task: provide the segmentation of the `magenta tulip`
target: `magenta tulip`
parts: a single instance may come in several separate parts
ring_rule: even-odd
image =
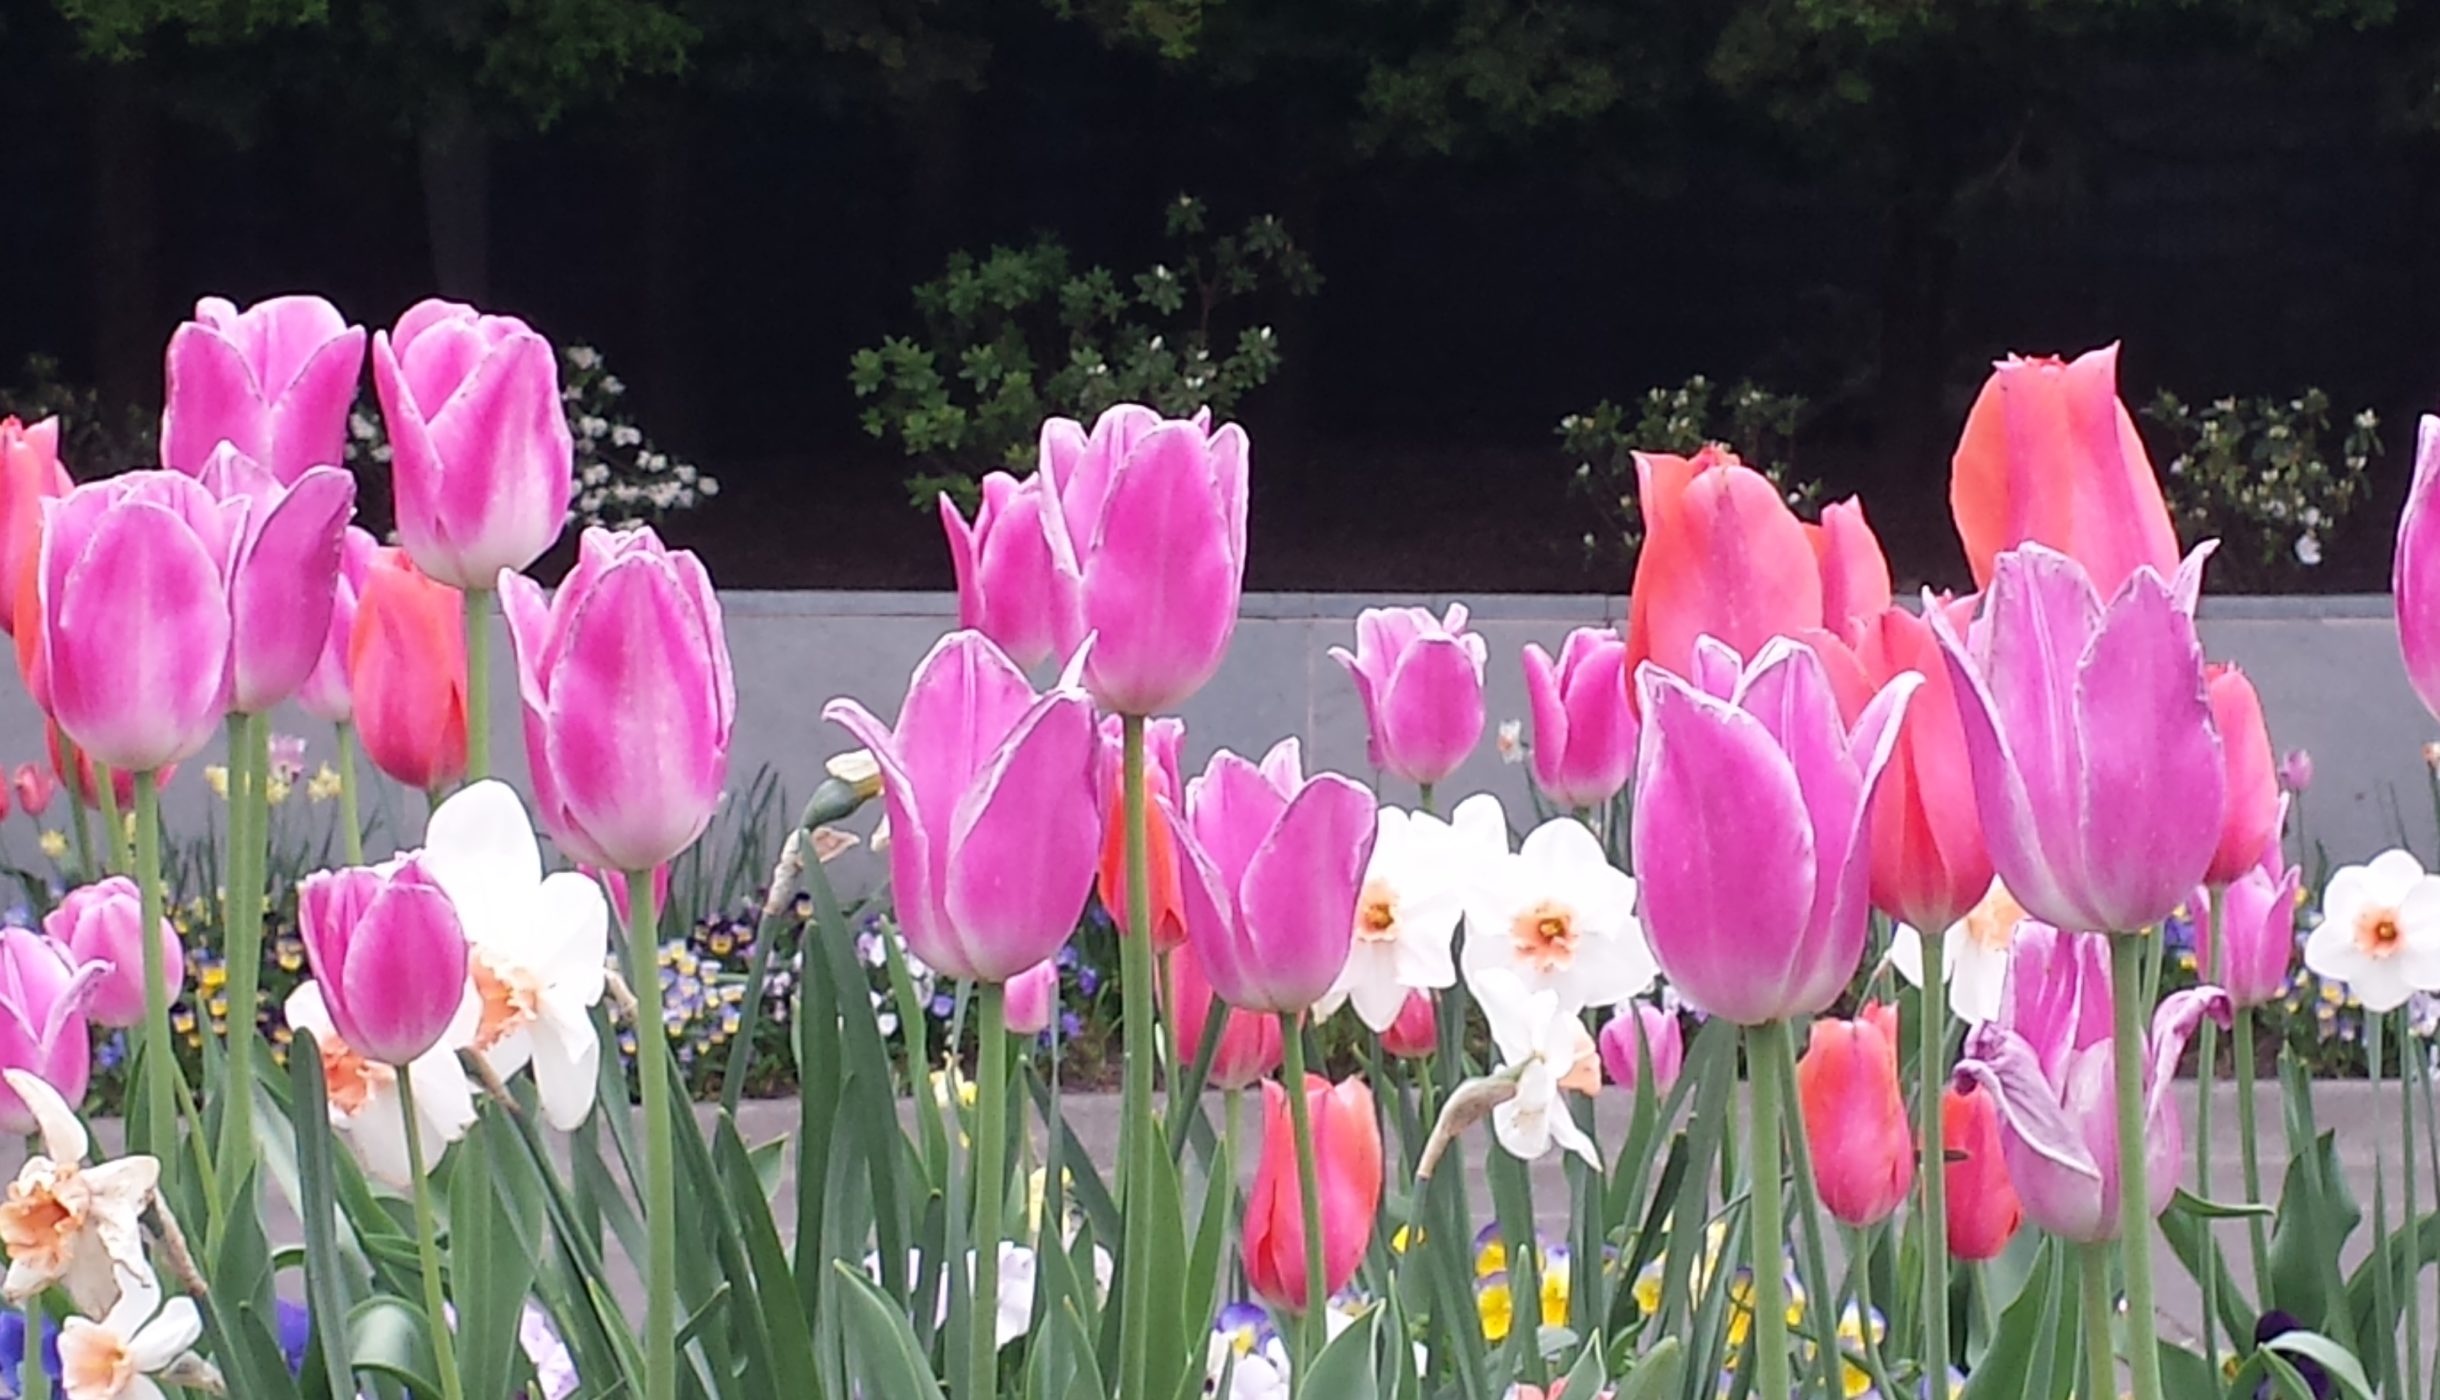
[[[1054,549],[1047,516],[1059,513],[1049,479],[1039,473],[1021,482],[1006,472],[992,472],[981,482],[982,500],[975,519],[969,526],[946,492],[939,497],[939,510],[950,549],[959,599],[960,626],[983,632],[1024,669],[1032,669],[1053,657],[1071,655],[1084,636],[1078,568],[1072,552]]]
[[[1643,926],[1656,960],[1689,1004],[1747,1026],[1825,1010],[1845,990],[1862,957],[1868,917],[1869,805],[1896,743],[1901,720],[1920,676],[1903,673],[1872,697],[1852,730],[1844,724],[1822,660],[1804,643],[1776,637],[1746,666],[1723,644],[1706,636],[1697,644],[1693,684],[1650,662],[1639,668],[1643,718],[1632,837]]]
[[[613,532],[595,527],[582,536],[578,563],[547,602],[539,584],[504,568],[497,580],[517,663],[527,753],[542,823],[564,852],[583,863],[643,871],[669,861],[689,847],[707,827],[725,781],[736,699],[720,604],[701,562],[691,551],[668,551],[649,526]]]
[[[1063,687],[1038,695],[1012,660],[980,632],[960,630],[943,638],[917,668],[894,729],[851,698],[833,699],[822,712],[865,743],[880,765],[891,836],[888,850],[898,919],[910,952],[945,976],[1003,983],[1052,957],[1073,932],[1095,875],[1102,821],[1096,775],[1099,741],[1090,702],[1080,690]]]
[[[434,299],[419,303],[402,315],[394,330],[373,335],[374,377],[392,447],[399,543],[427,576],[464,590],[491,590],[502,570],[522,570],[551,547],[565,526],[573,493],[573,444],[560,395],[556,357],[550,343],[517,317],[484,315],[471,306]]]
[[[1408,782],[1429,786],[1444,781],[1462,765],[1480,739],[1485,717],[1483,678],[1488,652],[1481,636],[1465,630],[1467,611],[1463,603],[1452,603],[1442,619],[1419,607],[1364,610],[1357,619],[1357,650],[1334,647],[1328,652],[1353,678],[1367,716],[1369,761],[1378,770]]]
[[[246,531],[248,505],[242,498],[220,503],[196,479],[171,471],[137,471],[82,486],[56,501],[46,501],[38,574],[41,661],[53,716],[62,730],[93,760],[125,772],[152,771],[192,756],[209,740],[231,703],[231,562]]]
[[[94,986],[107,970],[97,964],[81,964],[53,936],[24,928],[0,926],[0,1068],[24,1070],[46,1081],[69,1103],[80,1102],[87,1088],[90,1065],[90,1037],[85,1008]],[[40,1129],[31,1111],[14,1090],[0,1082],[0,1132],[30,1136]]]
[[[94,983],[85,1009],[91,1020],[107,1027],[125,1028],[139,1025],[147,1009],[140,892],[135,882],[123,876],[114,876],[69,892],[44,919],[43,930],[67,949],[74,963],[107,965],[108,971]],[[173,926],[163,917],[156,930],[168,1000],[175,1001],[182,984],[186,960]]]
[[[2174,911],[2206,873],[2222,837],[2225,774],[2192,613],[2208,544],[2189,557],[2172,582],[2144,564],[2105,606],[2081,563],[2041,545],[2028,545],[1999,555],[1970,652],[1940,611],[1929,612],[1954,684],[1989,852],[1997,875],[2033,917],[2063,928],[2127,932],[2154,925]]]
[[[1601,1030],[1597,1043],[1602,1063],[1612,1082],[1632,1090],[1638,1086],[1646,1047],[1650,1049],[1650,1070],[1655,1090],[1666,1095],[1674,1086],[1682,1070],[1684,1049],[1679,1016],[1647,1002],[1637,1000],[1623,1003]]]
[[[1536,785],[1556,805],[1570,809],[1601,808],[1623,790],[1633,773],[1639,727],[1628,691],[1625,642],[1613,628],[1579,628],[1569,632],[1556,665],[1539,645],[1530,643],[1523,648],[1523,667],[1533,727],[1531,766]]]
[[[355,481],[344,469],[309,467],[286,485],[233,445],[224,442],[208,456],[199,474],[205,488],[222,501],[244,500],[248,508],[233,560],[230,593],[232,619],[231,708],[243,714],[263,713],[296,692],[321,660],[329,640],[344,536],[354,509]]]
[[[320,296],[290,295],[262,301],[241,312],[228,300],[210,296],[197,302],[193,319],[174,331],[166,355],[166,391],[160,437],[162,466],[197,476],[224,440],[263,466],[280,485],[295,484],[311,467],[343,465],[348,419],[360,381],[366,333]]]
[[[1243,582],[1247,534],[1248,438],[1234,423],[1211,432],[1203,420],[1163,420],[1150,408],[1124,403],[1104,412],[1088,435],[1075,420],[1050,419],[1042,429],[1040,472],[1061,508],[1042,513],[1055,552],[1077,562],[1083,627],[1096,638],[1085,662],[1084,684],[1104,707],[1128,716],[1171,712],[1216,674],[1233,634]]]
[[[365,591],[379,546],[368,532],[350,525],[342,538],[340,565],[335,580],[330,622],[322,653],[297,693],[297,702],[307,713],[332,724],[351,722],[354,706],[348,659],[358,606]]]
[[[2302,871],[2286,863],[2280,843],[2275,836],[2262,850],[2257,862],[2219,893],[2216,920],[2199,920],[2197,930],[2202,961],[2237,1006],[2260,1006],[2284,996],[2297,950],[2294,923]],[[2224,937],[2224,945],[2213,937],[2214,922]],[[2200,911],[2205,892],[2198,891],[2194,908]],[[2215,960],[2214,947],[2224,947]]]
[[[2393,594],[2402,652],[2408,677],[2427,708],[2440,717],[2440,416],[2426,414],[2419,419],[2412,485],[2399,523],[2393,565]]]
[[[314,872],[298,888],[299,922],[307,956],[336,1029],[349,1048],[370,1061],[396,1066],[409,1064],[441,1041],[461,1014],[479,1009],[468,983],[468,947],[457,911],[442,887],[426,873],[417,854],[373,866]],[[472,1031],[475,1017],[468,1014],[465,1029]]]
[[[1291,737],[1274,747],[1259,766],[1223,749],[1187,787],[1185,820],[1180,831],[1181,883],[1189,938],[1214,991],[1231,1006],[1251,1011],[1302,1013],[1327,995],[1350,955],[1358,899],[1377,830],[1377,811],[1370,791],[1339,774],[1302,775],[1300,745]]]
[[[1005,986],[1005,1027],[1008,1033],[1023,1036],[1040,1035],[1048,1029],[1057,1014],[1059,981],[1058,968],[1054,960],[1045,960],[1009,979]]]

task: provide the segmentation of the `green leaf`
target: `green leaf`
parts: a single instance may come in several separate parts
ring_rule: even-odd
[[[2024,1287],[2002,1314],[1998,1328],[1968,1380],[1964,1393],[1965,1400],[2054,1400],[2067,1394],[2075,1372],[2076,1326],[2073,1312],[2059,1306],[2067,1250],[2055,1241],[2044,1241]],[[2053,1356],[2050,1390],[2043,1396],[2024,1389],[2026,1377],[2036,1368],[2038,1356]],[[2070,1358],[2066,1365],[2055,1364],[2061,1350]]]
[[[423,1313],[395,1296],[379,1296],[360,1303],[351,1315],[348,1328],[350,1361],[356,1369],[377,1372],[394,1378],[428,1395],[440,1393]]]
[[[2157,1343],[2163,1394],[2169,1396],[2208,1396],[2217,1389],[2217,1376],[2203,1357],[2182,1347],[2164,1341]]]
[[[522,1174],[490,1167],[493,1154],[511,1150],[497,1112],[487,1114],[457,1147],[449,1187],[449,1253],[459,1369],[468,1395],[507,1395],[520,1357],[519,1330],[524,1303],[536,1275],[541,1252],[539,1193],[512,1201],[508,1194],[523,1182]]]
[[[772,1377],[810,1376],[814,1369],[814,1343],[797,1284],[766,1202],[762,1176],[750,1157],[732,1119],[724,1112],[717,1122],[714,1151],[733,1218],[742,1234],[773,1367]]]
[[[2182,1186],[2175,1190],[2167,1211],[2189,1217],[2206,1220],[2261,1218],[2274,1218],[2276,1213],[2270,1206],[2252,1202],[2216,1202],[2194,1195]]]
[[[941,1388],[921,1353],[906,1316],[890,1303],[861,1272],[842,1262],[836,1262],[833,1284],[841,1294],[844,1333],[851,1370],[871,1394],[898,1400],[940,1400]]]
[[[2179,1209],[2175,1202],[2161,1217],[2161,1230],[2188,1275],[2200,1283],[2207,1220],[2220,1217]],[[2209,1256],[2216,1276],[2216,1294],[2222,1326],[2231,1337],[2249,1336],[2257,1311],[2227,1265],[2230,1251],[2215,1248]],[[2191,1200],[2181,1188],[2177,1198]]]
[[[2319,1364],[2337,1384],[2358,1400],[2373,1400],[2373,1390],[2357,1358],[2329,1337],[2314,1332],[2298,1330],[2280,1334],[2264,1344],[2266,1350],[2301,1357]]]
[[[1686,1368],[1685,1348],[1679,1339],[1673,1336],[1664,1338],[1647,1349],[1620,1383],[1615,1400],[1663,1400],[1680,1392]]]
[[[1607,1371],[1604,1363],[1602,1338],[1596,1334],[1586,1344],[1576,1363],[1567,1373],[1564,1384],[1568,1394],[1597,1395],[1608,1383]]]
[[[305,1241],[305,1292],[312,1325],[308,1364],[320,1366],[330,1397],[341,1400],[356,1394],[345,1341],[351,1274],[341,1257],[333,1176],[332,1134],[328,1123],[321,1055],[311,1030],[296,1029],[287,1057],[293,1086],[290,1111],[296,1130],[301,1220]]]
[[[1330,1396],[1365,1397],[1381,1395],[1378,1367],[1379,1323],[1384,1311],[1377,1309],[1368,1318],[1344,1329],[1314,1360],[1299,1393],[1317,1397]]]

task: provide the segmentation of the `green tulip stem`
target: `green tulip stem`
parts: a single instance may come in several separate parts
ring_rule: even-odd
[[[1786,1239],[1783,1205],[1781,1109],[1785,1091],[1781,1084],[1786,1024],[1774,1021],[1747,1028],[1748,1070],[1751,1083],[1750,1226],[1755,1372],[1754,1394],[1773,1397],[1792,1394],[1784,1254]]]
[[[2256,1052],[2253,1007],[2240,1005],[2234,1012],[2234,1043],[2242,1184],[2246,1203],[2263,1204],[2262,1177],[2256,1134]],[[2267,1226],[2258,1214],[2247,1218],[2252,1269],[2257,1299],[2268,1300],[2271,1295]]]
[[[46,1307],[43,1295],[38,1293],[26,1300],[23,1309],[24,1337],[18,1367],[18,1393],[26,1400],[51,1400],[52,1391],[51,1380],[39,1342],[42,1333]]]
[[[114,873],[126,870],[131,857],[127,845],[126,826],[118,804],[113,771],[106,765],[95,762],[93,766],[97,799],[103,819],[105,851],[103,873]]]
[[[172,1179],[184,1159],[175,1146],[175,1111],[172,1086],[177,1067],[169,1014],[169,973],[158,936],[142,936],[145,991],[141,1112],[148,1152],[159,1158],[162,1196],[177,1200]],[[139,883],[141,929],[157,931],[164,916],[157,773],[146,772],[135,775],[135,876]]]
[[[2218,1042],[2216,1021],[2206,1016],[2200,1029],[2197,1072],[2197,1130],[2195,1146],[2195,1192],[2204,1199],[2213,1198],[2212,1145]],[[2203,1335],[2206,1363],[2212,1375],[2220,1375],[2220,1361],[2215,1223],[2207,1219],[2198,1222]],[[2209,932],[2199,976],[2203,985],[2217,985],[2224,954],[2226,899],[2223,891],[2206,888],[2204,917]],[[2231,1337],[2231,1345],[2238,1345],[2240,1339]]]
[[[2123,933],[2110,935],[2113,965],[2113,1038],[2121,1216],[2120,1240],[2127,1297],[2127,1348],[2134,1381],[2134,1400],[2165,1400],[2157,1348],[2152,1269],[2152,1239],[2155,1223],[2150,1208],[2144,1104],[2145,1035],[2142,1022],[2147,948],[2156,936]]]
[[[2426,1053],[2414,1038],[2408,1014],[2402,1008],[2397,1014],[2397,1058],[2401,1108],[2402,1197],[2403,1215],[2411,1240],[2419,1237],[2417,1197],[2413,1076],[2407,1072],[2408,1056]],[[2405,1331],[2406,1397],[2422,1394],[2421,1310],[2420,1299],[2421,1254],[2418,1247],[2402,1251]]]
[[[356,769],[356,735],[352,722],[342,721],[336,725],[336,765],[339,777],[339,813],[343,858],[349,866],[364,864],[363,830],[361,824]]]
[[[657,916],[652,871],[645,869],[625,872],[629,912],[626,941],[627,980],[638,1001],[635,1043],[641,1107],[644,1116],[646,1181],[643,1212],[648,1229],[648,1282],[644,1336],[645,1376],[643,1400],[677,1400],[677,1237],[675,1164],[667,1028],[663,1020],[658,974]]]
[[[467,677],[467,778],[470,783],[490,776],[490,700],[489,618],[491,611],[492,590],[466,589],[463,596]]]
[[[996,1400],[998,1374],[997,1335],[999,1255],[1006,1176],[1003,1152],[1006,1137],[1009,1085],[1004,983],[988,982],[980,987],[979,1072],[976,1128],[968,1165],[974,1179],[974,1229],[973,1312],[968,1326],[973,1394],[983,1400]]]
[[[1159,1033],[1153,1021],[1148,811],[1146,776],[1145,716],[1122,716],[1122,808],[1127,879],[1126,920],[1120,939],[1123,1057],[1120,1202],[1127,1226],[1122,1240],[1120,1400],[1155,1400],[1149,1393],[1151,1316],[1155,1262],[1149,1228],[1150,1176],[1157,1168],[1151,1076]]]
[[[409,1066],[394,1066],[399,1094],[399,1108],[405,1119],[414,1213],[427,1323],[444,1400],[464,1400],[463,1384],[454,1355],[453,1330],[449,1324],[437,1230]]]
[[[1918,1058],[1919,1093],[1917,1134],[1921,1146],[1920,1181],[1923,1216],[1924,1346],[1930,1400],[1950,1400],[1948,1369],[1952,1356],[1949,1328],[1949,1292],[1944,1135],[1942,1118],[1948,1007],[1945,958],[1947,933],[1921,937],[1922,987]]]
[[[262,962],[264,887],[267,858],[267,804],[269,721],[266,715],[231,715],[228,722],[230,743],[230,862],[225,877],[224,915],[228,1005],[222,1127],[218,1155],[232,1190],[244,1190],[257,1147],[253,1124],[254,1052],[257,1040],[256,1009]]]
[[[1307,1066],[1301,1013],[1280,1013],[1283,1046],[1283,1071],[1297,1165],[1300,1207],[1304,1239],[1305,1295],[1297,1329],[1298,1340],[1291,1375],[1290,1400],[1304,1392],[1305,1378],[1325,1334],[1326,1285],[1324,1255],[1325,1223],[1321,1215],[1319,1182],[1309,1099],[1305,1089]]]
[[[2110,1264],[2111,1248],[2105,1241],[2075,1246],[2080,1268],[2085,1363],[2086,1369],[2084,1400],[2118,1400],[2115,1380],[2116,1374],[2111,1335]]]

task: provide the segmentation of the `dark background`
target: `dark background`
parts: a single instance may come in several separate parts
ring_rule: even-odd
[[[0,367],[44,351],[112,403],[157,401],[161,344],[198,295],[318,290],[370,326],[437,289],[523,315],[555,338],[599,345],[655,439],[722,478],[724,494],[668,526],[731,586],[940,586],[948,576],[935,521],[906,505],[907,459],[859,429],[849,353],[914,325],[908,293],[954,250],[1056,232],[1086,261],[1129,272],[1156,257],[1164,202],[1192,191],[1224,225],[1275,212],[1322,270],[1321,293],[1278,309],[1284,370],[1242,407],[1256,445],[1255,587],[1620,590],[1580,545],[1593,520],[1552,434],[1560,415],[1701,373],[1805,394],[1804,469],[1863,496],[1905,582],[1962,577],[1944,503],[1948,448],[1988,361],[2007,350],[2072,352],[2120,338],[2128,399],[2327,389],[2341,415],[2369,405],[2385,424],[2371,502],[2334,542],[2315,587],[2379,588],[2417,412],[2440,405],[2440,157],[2432,76],[2440,6],[2387,0],[1545,0],[992,0],[725,0],[0,0],[0,125],[13,147],[0,198]]]

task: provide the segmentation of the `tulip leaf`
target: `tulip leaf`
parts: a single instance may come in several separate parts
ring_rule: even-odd
[[[394,1296],[377,1296],[359,1304],[350,1316],[348,1330],[350,1361],[355,1369],[385,1374],[426,1395],[439,1394],[429,1337],[421,1310]]]
[[[2358,1359],[2329,1337],[2311,1331],[2297,1330],[2278,1334],[2263,1344],[2267,1352],[2302,1358],[2318,1365],[2343,1389],[2357,1400],[2373,1400],[2373,1390]]]
[[[519,1353],[518,1338],[523,1306],[538,1267],[541,1245],[534,1223],[541,1210],[538,1200],[511,1201],[510,1192],[522,1182],[521,1174],[490,1167],[492,1155],[507,1148],[498,1114],[486,1115],[457,1146],[449,1190],[449,1255],[460,1373],[468,1394],[509,1394]]]
[[[1674,1395],[1680,1390],[1686,1370],[1686,1349],[1677,1337],[1669,1336],[1649,1347],[1621,1381],[1616,1393],[1616,1400],[1659,1400]],[[1568,1393],[1574,1393],[1575,1387],[1571,1382]]]
[[[2160,1217],[2161,1232],[2189,1276],[2200,1283],[2204,1244],[2207,1238],[2207,1220],[2221,1217],[2181,1209],[2176,1202]],[[2208,1256],[2216,1277],[2216,1294],[2221,1324],[2232,1338],[2249,1334],[2258,1310],[2248,1302],[2246,1292],[2238,1283],[2228,1266],[2229,1251],[2214,1249]],[[2181,1188],[2177,1194],[2178,1201],[2193,1199]]]
[[[1348,1327],[1329,1343],[1314,1360],[1298,1393],[1319,1397],[1328,1396],[1367,1397],[1381,1395],[1378,1364],[1380,1308],[1366,1318]]]
[[[866,1393],[898,1400],[940,1400],[941,1386],[923,1357],[908,1319],[859,1271],[843,1262],[834,1261],[834,1284],[840,1294],[844,1335],[851,1367]]]
[[[2378,1327],[2385,1333],[2397,1327],[2401,1309],[2393,1305],[2388,1316],[2379,1315],[2376,1268],[2386,1270],[2394,1277],[2420,1272],[2440,1256],[2440,1209],[2426,1214],[2411,1228],[2403,1224],[2382,1241],[2373,1256],[2357,1266],[2346,1284],[2347,1307],[2358,1336],[2369,1335],[2366,1329]],[[2412,1251],[2411,1266],[2406,1256]]]
[[[2196,1196],[2182,1186],[2176,1189],[2167,1208],[2168,1212],[2203,1220],[2216,1220],[2258,1218],[2271,1219],[2277,1213],[2268,1205],[2249,1202],[2219,1202]]]
[[[343,1265],[339,1248],[331,1130],[328,1123],[323,1069],[319,1048],[310,1029],[297,1028],[289,1048],[288,1061],[293,1086],[290,1109],[296,1132],[299,1179],[299,1212],[305,1239],[305,1286],[311,1329],[308,1363],[320,1365],[332,1400],[355,1395],[345,1342],[349,1273]]]
[[[2162,1383],[2162,1394],[2166,1396],[2208,1396],[2217,1389],[2217,1377],[2207,1361],[2200,1355],[2167,1341],[2158,1341],[2156,1345]]]
[[[2291,1159],[2285,1174],[2271,1240],[2272,1306],[2325,1333],[2343,1338],[2352,1326],[2339,1273],[2337,1250],[2363,1219],[2341,1176],[2334,1133],[2321,1133]]]
[[[2061,1305],[2066,1249],[2054,1241],[2045,1240],[2037,1251],[2035,1264],[2023,1288],[2002,1313],[1999,1325],[1967,1382],[1964,1400],[2055,1400],[2066,1395],[2075,1374],[2076,1332],[2074,1315]],[[2041,1370],[2051,1378],[2043,1390],[2027,1388],[2026,1377]],[[2063,1351],[2067,1364],[2057,1364]]]
[[[1568,1372],[1563,1382],[1568,1394],[1596,1395],[1609,1383],[1604,1362],[1602,1338],[1596,1333],[1585,1345],[1576,1363]]]
[[[813,1340],[796,1282],[768,1209],[761,1171],[744,1145],[732,1119],[724,1112],[717,1121],[715,1153],[751,1267],[774,1377],[811,1375],[814,1368]]]

